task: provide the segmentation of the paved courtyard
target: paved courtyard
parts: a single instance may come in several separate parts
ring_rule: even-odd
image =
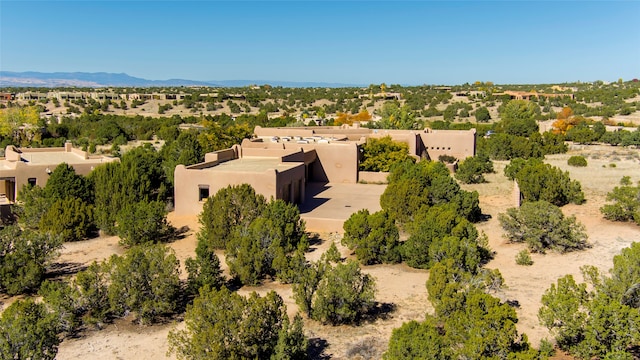
[[[342,232],[342,224],[346,220],[354,213],[361,209],[367,208],[371,213],[381,210],[379,199],[387,185],[369,184],[316,183],[308,183],[306,189],[305,203],[300,205],[301,216],[306,222],[307,230],[320,232],[325,231],[334,232],[332,231]]]

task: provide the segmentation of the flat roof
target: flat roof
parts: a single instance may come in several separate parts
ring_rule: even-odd
[[[236,172],[259,173],[265,172],[270,169],[274,169],[280,171],[285,171],[300,166],[303,162],[282,162],[280,157],[244,157],[238,159],[230,160],[202,170],[216,172]]]
[[[71,152],[58,151],[52,152],[33,152],[23,151],[20,155],[22,160],[28,164],[41,165],[50,165],[59,164],[63,162],[71,165],[76,164],[91,163],[110,162],[103,157],[87,159]]]

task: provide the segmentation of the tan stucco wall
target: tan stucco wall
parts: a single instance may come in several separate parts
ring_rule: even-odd
[[[437,160],[440,155],[451,155],[461,160],[475,155],[475,146],[476,142],[475,135],[475,129],[465,131],[447,130],[433,130],[426,132],[420,132],[420,136],[430,159]]]
[[[381,183],[385,184],[388,183],[388,179],[387,179],[390,173],[388,172],[376,172],[364,171],[360,171],[359,174],[359,182],[364,183]]]
[[[8,146],[5,150],[5,159],[1,160],[0,173],[0,178],[5,180],[5,186],[0,186],[0,193],[5,194],[9,197],[17,196],[22,187],[28,183],[28,179],[32,178],[36,179],[36,185],[44,187],[48,180],[51,172],[60,164],[67,161],[70,166],[74,168],[75,172],[80,175],[86,176],[96,167],[107,162],[118,161],[120,159],[97,156],[90,156],[84,151],[72,147],[71,143],[66,143],[65,147],[53,148],[31,148],[17,149],[12,146]],[[15,184],[15,190],[13,195],[7,188],[11,183]],[[39,160],[35,163],[30,161],[32,153],[34,157],[39,154]],[[43,153],[46,157],[48,163],[43,163],[42,157]]]
[[[309,144],[293,144],[285,143],[286,149],[294,149],[299,148],[307,152],[315,151],[318,160],[309,165],[310,179],[307,181],[346,183],[357,183],[358,179],[358,160],[359,154],[358,145],[354,143]]]
[[[278,171],[270,169],[261,173],[210,171],[205,169],[187,168],[183,165],[178,165],[174,173],[176,185],[174,191],[175,212],[179,215],[199,214],[205,201],[198,201],[199,195],[199,189],[201,185],[209,186],[209,195],[214,196],[217,191],[230,185],[240,185],[246,183],[252,186],[256,192],[263,195],[268,199],[288,199],[290,195],[285,195],[284,191],[288,184],[293,188],[298,187],[298,200],[303,199],[302,195],[304,191],[304,177],[305,173],[304,164],[285,171]]]

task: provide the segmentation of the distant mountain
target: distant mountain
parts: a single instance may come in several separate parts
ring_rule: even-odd
[[[99,72],[95,73],[79,72],[56,72],[52,73],[34,72],[20,72],[0,71],[0,87],[126,87],[156,87],[179,86],[200,86],[223,87],[243,87],[251,85],[261,85],[268,84],[272,86],[293,87],[357,87],[363,85],[315,82],[301,82],[254,80],[199,81],[180,79],[156,80],[149,80],[130,76],[124,73],[113,73]]]
[[[355,84],[334,83],[318,82],[298,82],[288,81],[266,80],[217,80],[211,81],[224,87],[244,87],[254,85],[263,85],[267,84],[272,86],[289,87],[295,88],[298,87],[316,87],[320,88],[325,87],[331,88],[342,87],[365,87],[369,85]]]
[[[105,87],[109,86],[128,87],[193,86],[217,86],[216,84],[208,82],[179,79],[159,80],[149,80],[130,76],[124,73],[111,73],[99,72],[95,73],[77,72],[56,72],[52,73],[32,72],[20,72],[0,71],[0,86],[49,87],[75,86],[82,87]]]

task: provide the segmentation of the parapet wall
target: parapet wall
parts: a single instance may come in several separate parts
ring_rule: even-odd
[[[221,150],[210,153],[205,154],[205,162],[222,162],[239,158],[235,148],[230,148],[228,149]]]

